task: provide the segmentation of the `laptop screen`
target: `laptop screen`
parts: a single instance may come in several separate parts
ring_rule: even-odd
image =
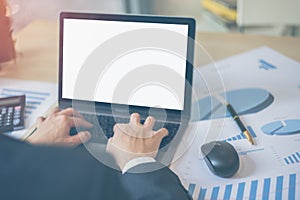
[[[62,79],[61,94],[63,99],[80,100],[148,107],[154,107],[175,110],[183,110],[184,106],[186,67],[186,60],[188,45],[188,24],[179,24],[152,22],[106,20],[76,19],[65,18],[63,22],[63,40]],[[149,38],[147,31],[156,30],[164,30],[180,34],[187,39],[181,40],[173,41],[177,48],[182,50],[182,56],[177,55],[168,50],[148,46],[131,49],[130,44],[135,41],[125,41],[117,43],[113,42],[117,36],[138,30],[144,30],[137,33],[139,38],[144,38],[146,42]],[[93,63],[103,69],[99,75],[95,86],[93,95],[85,95],[84,92],[75,95],[76,82],[81,72],[82,68],[89,68],[88,61],[97,51],[102,53],[97,56],[98,60],[93,58]],[[128,45],[128,50],[120,55],[113,55],[115,50],[122,47],[126,49],[126,45]],[[162,34],[160,37],[154,39],[160,41],[169,40],[172,35]],[[108,57],[114,57],[107,66],[102,66],[102,60]],[[126,95],[117,95],[125,90],[121,88],[129,88]],[[104,53],[100,49],[106,47]],[[93,69],[89,72],[93,75]],[[152,67],[153,71],[149,71]]]

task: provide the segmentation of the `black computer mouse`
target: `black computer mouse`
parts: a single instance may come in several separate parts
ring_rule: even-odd
[[[234,147],[229,143],[224,141],[213,141],[202,145],[201,150],[204,156],[204,159],[209,169],[216,175],[221,177],[226,178],[233,176],[238,170],[240,165],[240,162],[238,154]]]

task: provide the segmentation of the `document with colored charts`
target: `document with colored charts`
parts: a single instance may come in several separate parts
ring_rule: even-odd
[[[262,47],[231,57],[200,68],[194,77],[194,88],[197,94],[193,100],[192,119],[187,132],[187,137],[183,140],[178,149],[176,160],[172,165],[172,169],[180,178],[194,199],[300,199],[300,73],[300,63],[285,56],[267,47]],[[220,140],[229,142],[235,147],[239,155],[241,166],[236,175],[230,178],[221,178],[212,174],[206,165],[200,150],[201,145],[211,140]],[[220,100],[220,96],[233,106],[246,126],[255,141],[255,146],[249,143]]]
[[[47,112],[49,108],[57,102],[57,84],[43,82],[29,81],[13,79],[6,79],[2,78],[0,81],[0,97],[6,97],[25,94],[26,98],[25,109],[25,129],[6,133],[8,135],[18,139],[24,139],[28,133],[33,127],[36,122],[37,117],[42,116]]]

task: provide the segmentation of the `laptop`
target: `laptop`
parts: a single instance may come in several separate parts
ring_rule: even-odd
[[[191,18],[154,16],[81,13],[62,12],[60,16],[59,75],[59,97],[58,102],[61,109],[72,107],[81,113],[85,119],[94,124],[92,130],[92,142],[106,142],[108,138],[113,137],[113,127],[115,123],[129,123],[130,113],[139,113],[141,117],[141,123],[150,115],[156,119],[154,130],[164,127],[168,129],[169,135],[163,139],[160,149],[168,146],[177,136],[180,143],[180,131],[184,132],[190,118],[191,101],[192,97],[191,91],[193,72],[194,41],[195,33],[195,21]],[[76,134],[76,131],[80,131],[81,127],[74,127],[69,134]]]

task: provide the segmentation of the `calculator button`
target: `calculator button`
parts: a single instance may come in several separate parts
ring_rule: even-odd
[[[14,109],[17,110],[21,110],[21,106],[15,106]]]
[[[20,118],[20,114],[15,114],[14,117],[14,119],[19,118]]]
[[[15,125],[15,126],[19,124],[20,123],[20,119],[14,119],[13,121],[13,125]]]
[[[24,125],[24,117],[25,99],[25,95],[20,95],[22,96],[8,97],[0,98],[0,100],[6,100],[7,103],[1,105],[0,108],[0,133],[3,133],[15,130],[19,130],[24,128],[23,123]]]

